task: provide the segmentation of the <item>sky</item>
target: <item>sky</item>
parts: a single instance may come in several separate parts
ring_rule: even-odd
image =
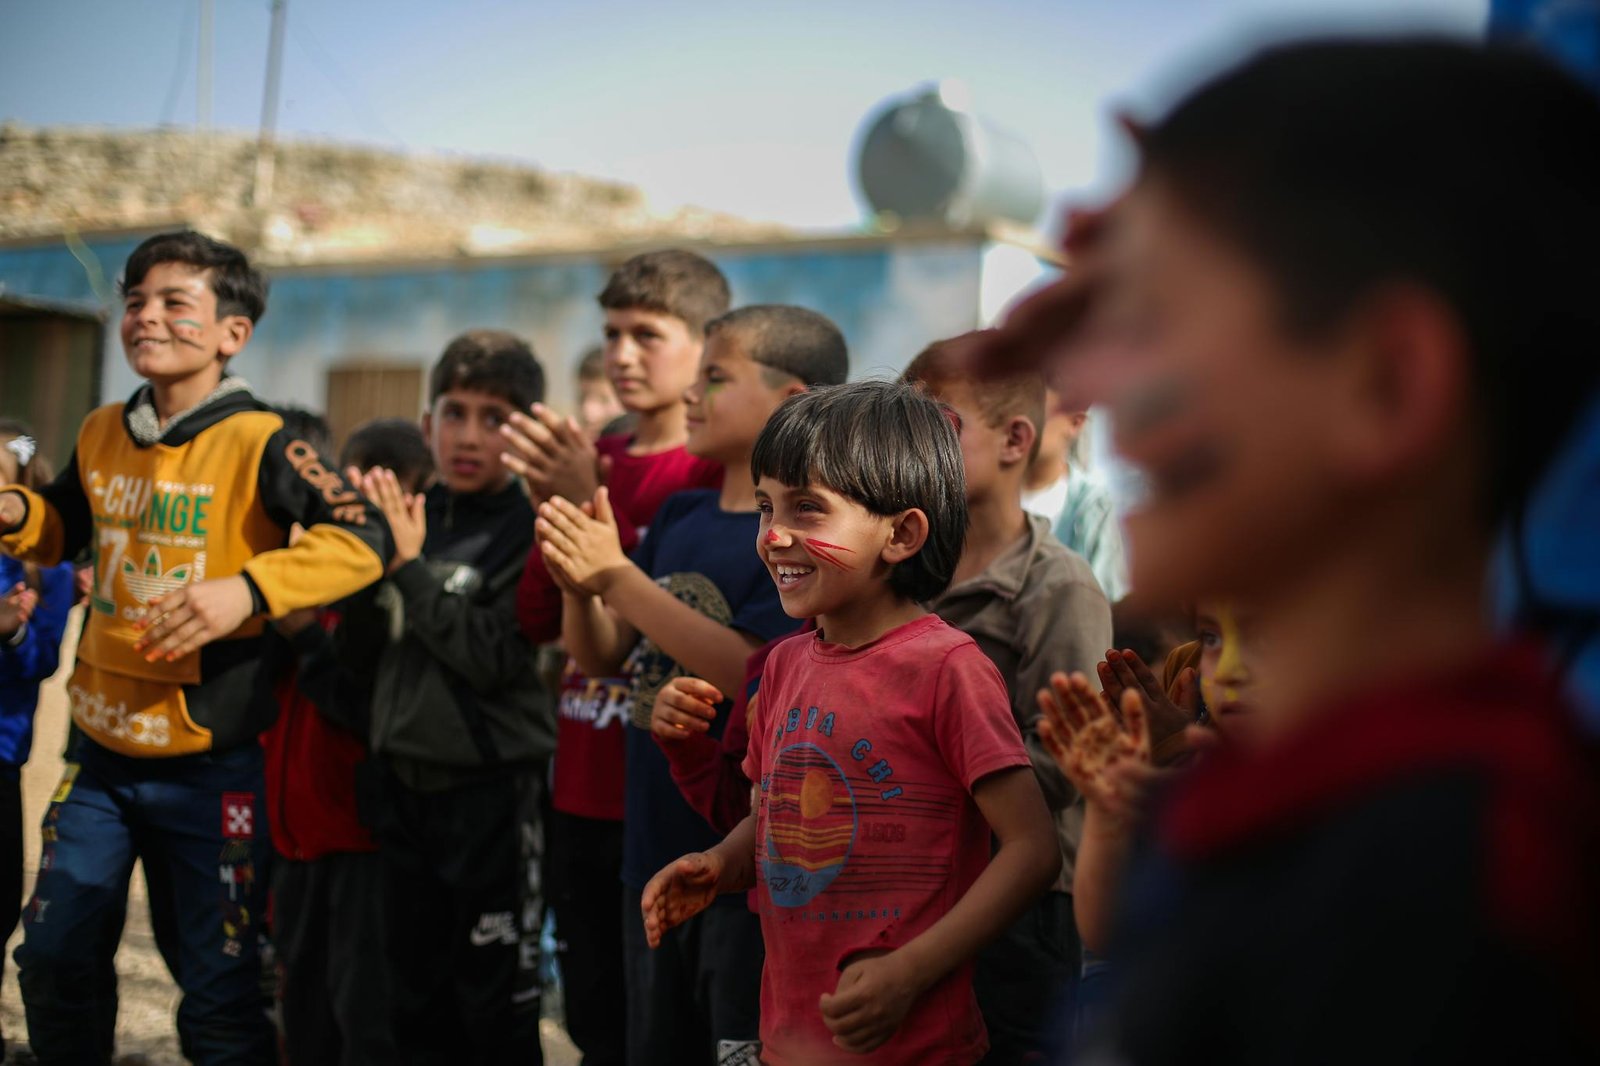
[[[861,226],[865,212],[854,189],[853,148],[864,120],[890,100],[947,77],[965,82],[976,111],[1028,141],[1038,157],[1051,203],[1090,199],[1114,185],[1129,161],[1110,119],[1119,110],[1148,116],[1252,42],[1309,30],[1419,29],[1466,35],[1481,33],[1488,0],[962,0],[809,0],[803,3],[714,0],[693,3],[469,0],[288,0],[279,131],[285,137],[351,141],[395,149],[510,159],[635,184],[662,210],[686,203],[807,229],[844,230]],[[196,70],[199,0],[0,0],[0,118],[35,126],[192,127],[197,121]],[[260,122],[270,16],[269,0],[214,0],[214,128],[252,132]]]

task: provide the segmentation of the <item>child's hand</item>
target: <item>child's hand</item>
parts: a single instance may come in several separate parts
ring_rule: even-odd
[[[724,699],[723,694],[714,686],[698,677],[678,676],[672,679],[658,692],[651,712],[651,731],[654,736],[667,740],[679,740],[693,734],[707,733],[716,715],[716,705]]]
[[[610,504],[607,488],[601,487],[595,493],[592,516],[565,498],[557,497],[539,505],[536,529],[546,561],[551,564],[552,573],[558,569],[573,586],[591,595],[603,595],[616,574],[630,565],[621,546],[619,530]]]
[[[596,449],[573,418],[564,419],[540,404],[533,404],[530,415],[514,412],[500,430],[508,449],[501,454],[504,464],[524,479],[536,505],[557,496],[573,501],[592,499],[601,481]]]
[[[1060,673],[1052,674],[1050,687],[1039,691],[1038,701],[1044,716],[1039,725],[1039,736],[1062,771],[1088,801],[1111,810],[1127,808],[1129,798],[1119,790],[1126,785],[1110,770],[1125,761],[1149,765],[1151,748],[1143,703],[1138,691],[1123,691],[1120,722],[1104,699],[1092,690],[1084,675],[1075,671],[1070,678]]]
[[[212,641],[233,633],[253,614],[254,601],[247,581],[243,575],[199,582],[174,590],[151,603],[142,619],[134,624],[142,633],[134,645],[135,652],[144,652],[147,662],[162,659],[171,662],[183,657]]]
[[[10,532],[20,525],[25,520],[27,507],[23,496],[16,492],[0,493],[0,533]]]
[[[834,1037],[834,1043],[846,1051],[863,1054],[873,1051],[891,1039],[924,990],[922,982],[898,953],[858,957],[845,966],[833,993],[823,993],[818,1003],[825,1024]]]
[[[425,498],[422,494],[410,495],[404,492],[395,473],[387,468],[373,468],[362,475],[360,482],[361,491],[384,515],[390,527],[394,546],[394,551],[387,572],[391,574],[420,555],[426,536]]]
[[[1192,668],[1185,669],[1178,677],[1176,687],[1178,699],[1171,699],[1154,673],[1133,650],[1108,650],[1105,659],[1096,668],[1105,701],[1111,708],[1120,708],[1124,692],[1131,691],[1138,692],[1147,713],[1152,747],[1158,747],[1169,737],[1194,724],[1198,711],[1196,676]]]
[[[38,594],[24,583],[18,582],[0,601],[0,639],[13,637],[22,626],[28,622],[37,606]]]
[[[652,948],[658,947],[665,932],[685,922],[711,905],[718,893],[720,880],[724,869],[724,860],[714,850],[683,856],[656,874],[645,887],[641,897],[641,907],[648,945]]]

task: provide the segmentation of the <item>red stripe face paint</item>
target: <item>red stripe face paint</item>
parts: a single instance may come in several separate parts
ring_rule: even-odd
[[[820,560],[842,571],[854,570],[854,566],[844,562],[832,553],[837,552],[843,552],[849,554],[854,554],[854,550],[812,538],[806,538],[802,541],[809,553]]]
[[[780,539],[777,533],[773,530],[769,529],[765,536],[764,541],[766,544],[771,545],[778,543]]]

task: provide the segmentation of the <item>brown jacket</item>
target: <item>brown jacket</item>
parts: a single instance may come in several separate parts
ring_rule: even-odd
[[[1040,715],[1036,695],[1054,671],[1081,671],[1091,677],[1112,641],[1111,609],[1086,561],[1054,539],[1047,519],[1030,515],[1028,532],[977,576],[952,587],[929,605],[931,610],[972,637],[1004,677],[1015,715],[1046,800],[1056,820],[1063,853],[1063,871],[1054,889],[1069,892],[1083,815],[1083,801],[1055,764],[1038,738],[1036,725]]]

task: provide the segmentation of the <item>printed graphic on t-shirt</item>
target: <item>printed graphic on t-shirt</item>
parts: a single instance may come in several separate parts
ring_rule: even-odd
[[[565,720],[590,726],[597,731],[620,727],[628,718],[631,690],[630,682],[625,678],[590,678],[582,674],[575,662],[569,659],[563,670],[558,708],[560,716]]]
[[[904,893],[934,891],[950,874],[949,830],[966,795],[960,790],[897,778],[892,757],[877,750],[871,738],[848,734],[848,713],[811,708],[792,708],[773,724],[767,772],[762,781],[764,850],[761,858],[763,879],[773,905],[790,909],[805,908],[831,887],[837,903],[792,915],[791,921],[880,921],[898,918]]]
[[[686,671],[647,637],[642,637],[626,662],[626,672],[633,678],[633,693],[632,722],[640,729],[649,730],[654,701],[661,690],[672,678],[685,675]],[[676,572],[657,579],[657,583],[699,613],[726,627],[732,622],[733,614],[727,598],[714,582],[702,574],[691,572]]]

